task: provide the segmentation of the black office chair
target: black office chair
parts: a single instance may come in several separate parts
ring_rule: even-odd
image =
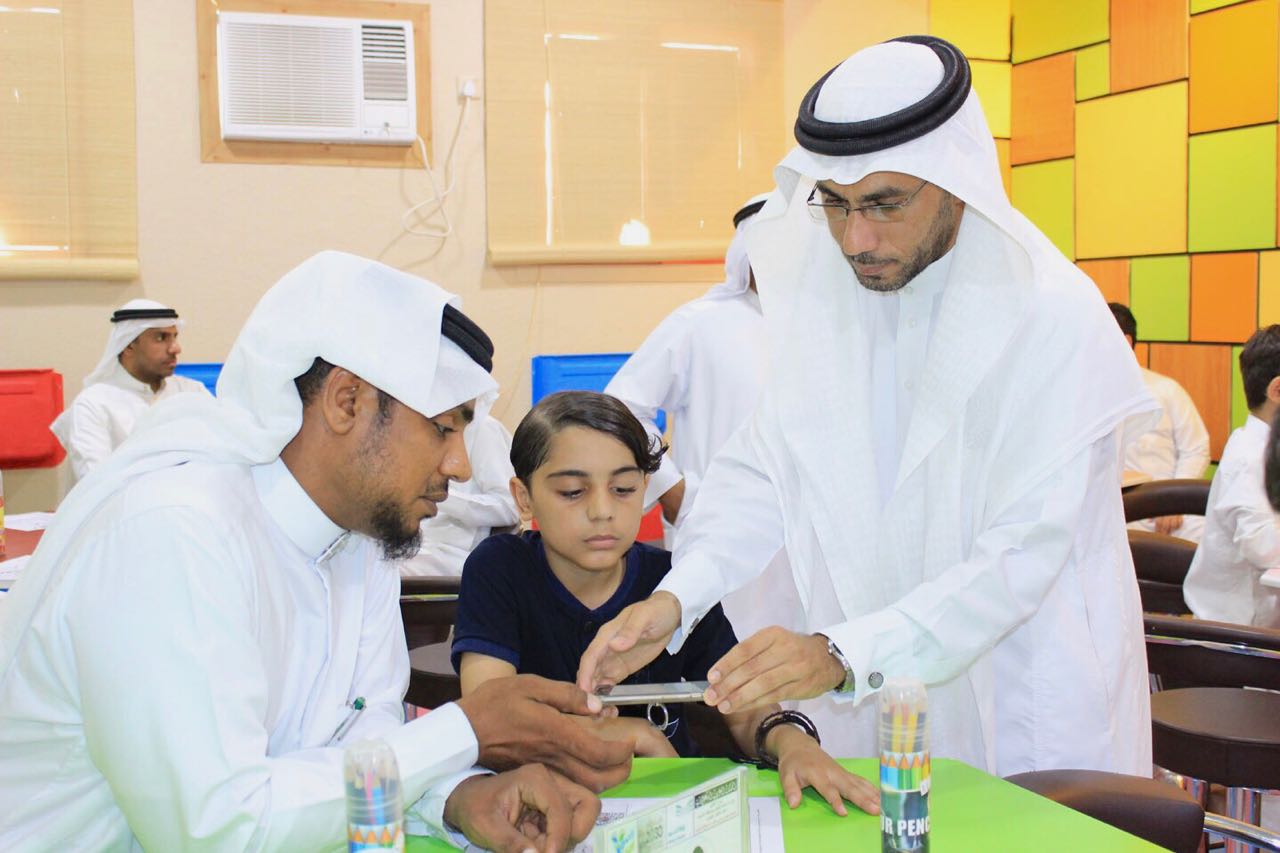
[[[1260,792],[1280,787],[1280,691],[1280,654],[1280,630],[1148,614],[1144,616],[1149,671],[1155,691],[1151,698],[1154,764],[1180,776],[1179,783],[1200,802],[1205,804],[1210,782],[1227,787],[1227,811],[1230,818],[1256,828],[1260,818]]]
[[[1192,613],[1183,596],[1182,587],[1197,547],[1194,542],[1158,533],[1133,530],[1128,530],[1127,534],[1138,582],[1143,610],[1151,613],[1188,614]]]
[[[1130,522],[1167,516],[1186,515],[1204,516],[1206,512],[1210,481],[1201,479],[1170,479],[1151,481],[1124,492],[1122,497],[1126,522]]]
[[[1202,834],[1207,831],[1231,840],[1245,843],[1260,849],[1280,853],[1280,834],[1214,813],[1208,813],[1186,792],[1174,785],[1153,779],[1091,770],[1046,770],[1022,773],[1007,777],[1007,781],[1176,853],[1195,853],[1199,848]]]
[[[404,701],[419,707],[434,708],[460,697],[460,682],[450,663],[452,632],[460,586],[459,578],[402,578],[400,606],[411,664],[410,680]]]

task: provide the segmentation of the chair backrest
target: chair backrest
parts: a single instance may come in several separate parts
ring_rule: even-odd
[[[400,606],[411,664],[410,680],[405,697],[406,702],[420,707],[433,708],[460,697],[460,682],[450,663],[451,638],[460,587],[460,578],[415,577],[401,579]]]
[[[1190,795],[1173,784],[1149,778],[1090,770],[1068,770],[1028,771],[1007,777],[1007,781],[1177,853],[1193,853],[1198,850],[1204,823],[1204,810]]]
[[[1196,543],[1159,533],[1129,530],[1128,539],[1144,611],[1155,613],[1190,614],[1190,609],[1183,598],[1182,587],[1196,550]]]
[[[1171,479],[1151,481],[1136,487],[1124,493],[1122,498],[1126,523],[1165,516],[1190,515],[1204,516],[1206,512],[1210,481],[1201,479]]]
[[[412,649],[446,641],[454,623],[460,586],[460,578],[417,577],[401,579],[400,607],[408,648]]]
[[[1202,620],[1185,619],[1147,612],[1144,616],[1149,674],[1158,677],[1159,689],[1174,689],[1188,687],[1248,687],[1280,690],[1280,630]]]

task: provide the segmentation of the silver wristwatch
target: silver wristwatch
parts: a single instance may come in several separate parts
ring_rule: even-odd
[[[827,651],[843,668],[845,675],[843,682],[832,691],[838,693],[852,693],[855,688],[855,674],[848,660],[831,638],[818,632],[817,636],[821,637],[827,641]]]

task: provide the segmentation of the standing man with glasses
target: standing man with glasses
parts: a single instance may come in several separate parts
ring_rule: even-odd
[[[580,687],[616,682],[666,648],[676,649],[714,602],[750,580],[784,541],[807,620],[805,633],[769,627],[742,642],[712,666],[707,702],[723,712],[747,710],[768,702],[814,698],[823,745],[839,756],[876,754],[876,693],[889,677],[916,677],[928,684],[933,755],[959,759],[1000,775],[1046,768],[1090,768],[1150,775],[1151,743],[1141,611],[1116,483],[1123,444],[1155,421],[1155,407],[1097,289],[1006,199],[993,143],[961,52],[940,38],[911,36],[861,50],[819,80],[802,101],[794,149],[774,172],[779,189],[748,227],[747,239],[768,332],[771,379],[753,416],[714,459],[676,545],[672,571],[654,593],[602,627],[580,663]]]

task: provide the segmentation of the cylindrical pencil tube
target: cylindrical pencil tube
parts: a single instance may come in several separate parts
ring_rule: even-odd
[[[916,679],[891,679],[884,684],[879,694],[879,739],[882,841],[882,853],[926,853],[929,849],[929,822],[930,762],[928,731],[927,694],[924,684]]]
[[[370,853],[374,851],[392,851],[403,853],[405,842],[403,830],[403,807],[399,773],[394,751],[382,740],[362,740],[347,746],[344,757],[344,776],[347,804],[349,853]]]

